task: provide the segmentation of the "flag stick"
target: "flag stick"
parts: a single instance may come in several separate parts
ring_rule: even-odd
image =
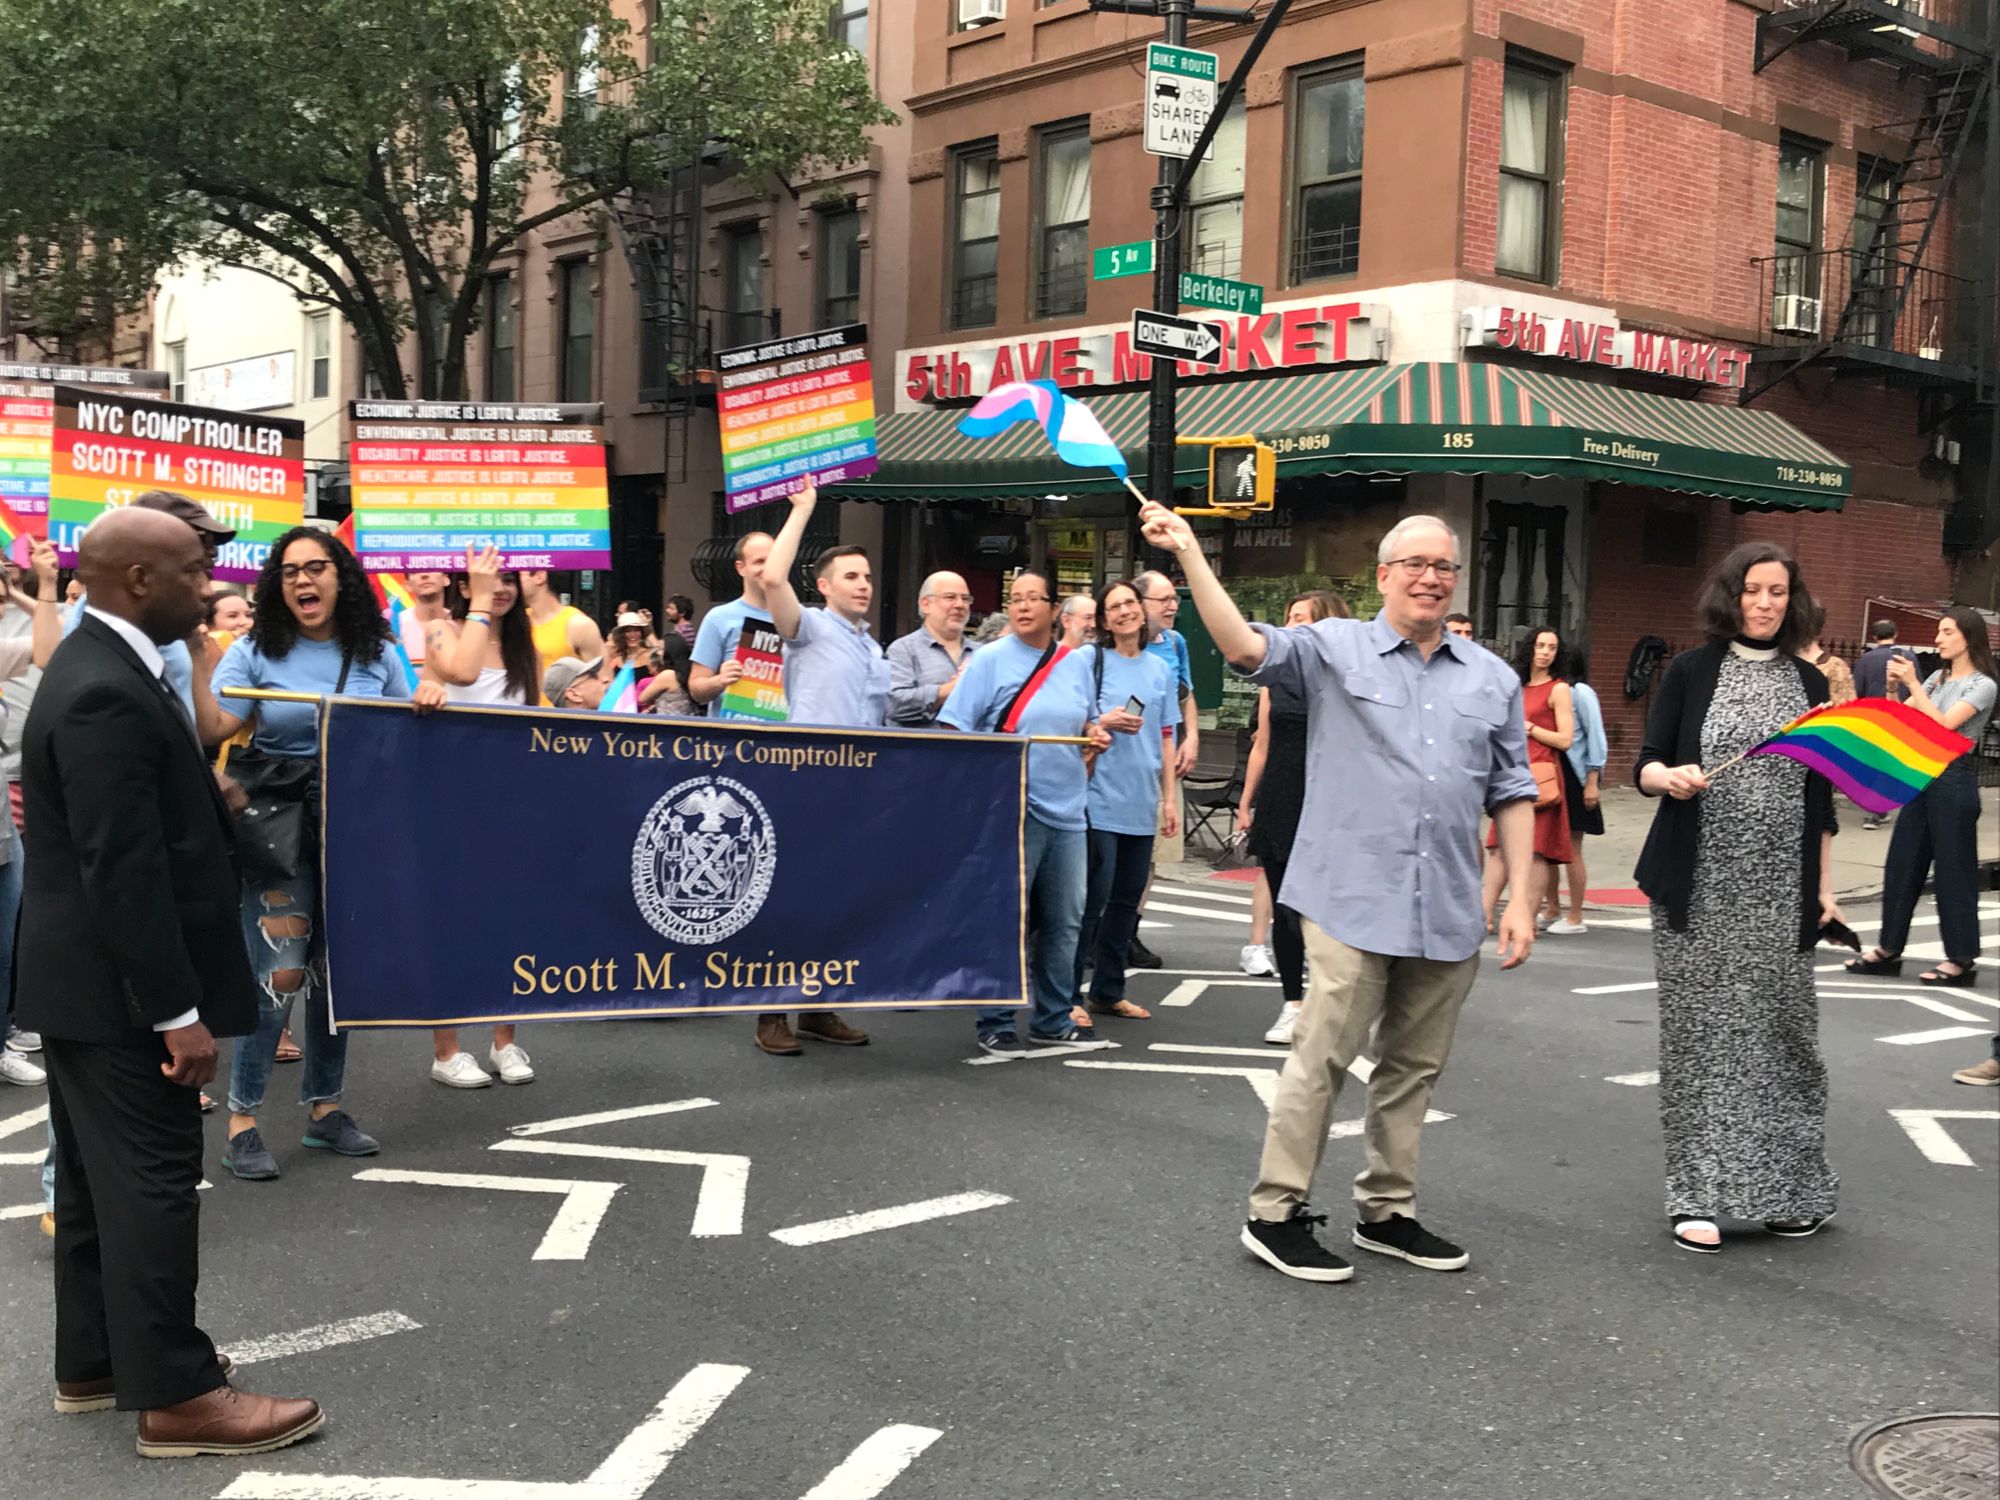
[[[1129,492],[1139,501],[1142,506],[1151,498],[1139,490],[1129,477],[1125,476],[1122,481]]]

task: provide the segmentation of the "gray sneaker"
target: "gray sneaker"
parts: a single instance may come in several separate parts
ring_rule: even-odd
[[[28,1087],[46,1084],[46,1074],[43,1069],[18,1052],[0,1048],[0,1082]]]
[[[342,1155],[355,1157],[375,1155],[379,1150],[379,1142],[361,1130],[351,1116],[344,1111],[336,1109],[321,1119],[309,1122],[301,1143],[310,1148],[332,1150]]]
[[[220,1157],[224,1165],[240,1179],[255,1181],[276,1179],[281,1173],[275,1158],[262,1141],[259,1130],[253,1126],[229,1139]]]
[[[33,1053],[41,1051],[43,1045],[41,1035],[36,1032],[25,1030],[17,1026],[9,1026],[5,1047],[17,1053]]]

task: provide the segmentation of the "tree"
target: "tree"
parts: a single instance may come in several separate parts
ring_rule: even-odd
[[[870,94],[863,59],[830,40],[827,0],[650,0],[650,37],[642,44],[610,0],[8,0],[0,9],[0,245],[14,246],[12,299],[43,325],[76,326],[143,298],[160,270],[183,262],[241,267],[283,280],[303,301],[339,310],[392,398],[411,395],[398,354],[414,332],[422,396],[464,396],[466,350],[495,260],[543,225],[596,210],[621,194],[652,187],[714,140],[751,177],[862,157],[870,126],[894,119]]]

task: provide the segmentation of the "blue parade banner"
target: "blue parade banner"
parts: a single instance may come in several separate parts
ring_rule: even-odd
[[[771,726],[493,707],[450,706],[426,718],[378,701],[330,700],[322,711],[323,860],[330,997],[337,1029],[726,1012],[1020,1004],[1026,992],[1022,863],[1026,743],[1019,737]]]

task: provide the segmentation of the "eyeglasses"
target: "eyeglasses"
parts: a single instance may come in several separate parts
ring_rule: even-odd
[[[1411,579],[1421,578],[1426,571],[1435,571],[1441,580],[1449,581],[1455,579],[1462,571],[1463,565],[1455,561],[1437,560],[1418,557],[1407,557],[1393,560],[1385,565],[1399,568],[1405,576]]]
[[[1051,602],[1048,595],[1023,595],[1015,592],[1010,594],[1009,603],[1044,604]]]
[[[322,558],[300,564],[283,564],[279,572],[284,583],[295,583],[302,577],[311,580],[318,580],[334,565],[330,559]]]

